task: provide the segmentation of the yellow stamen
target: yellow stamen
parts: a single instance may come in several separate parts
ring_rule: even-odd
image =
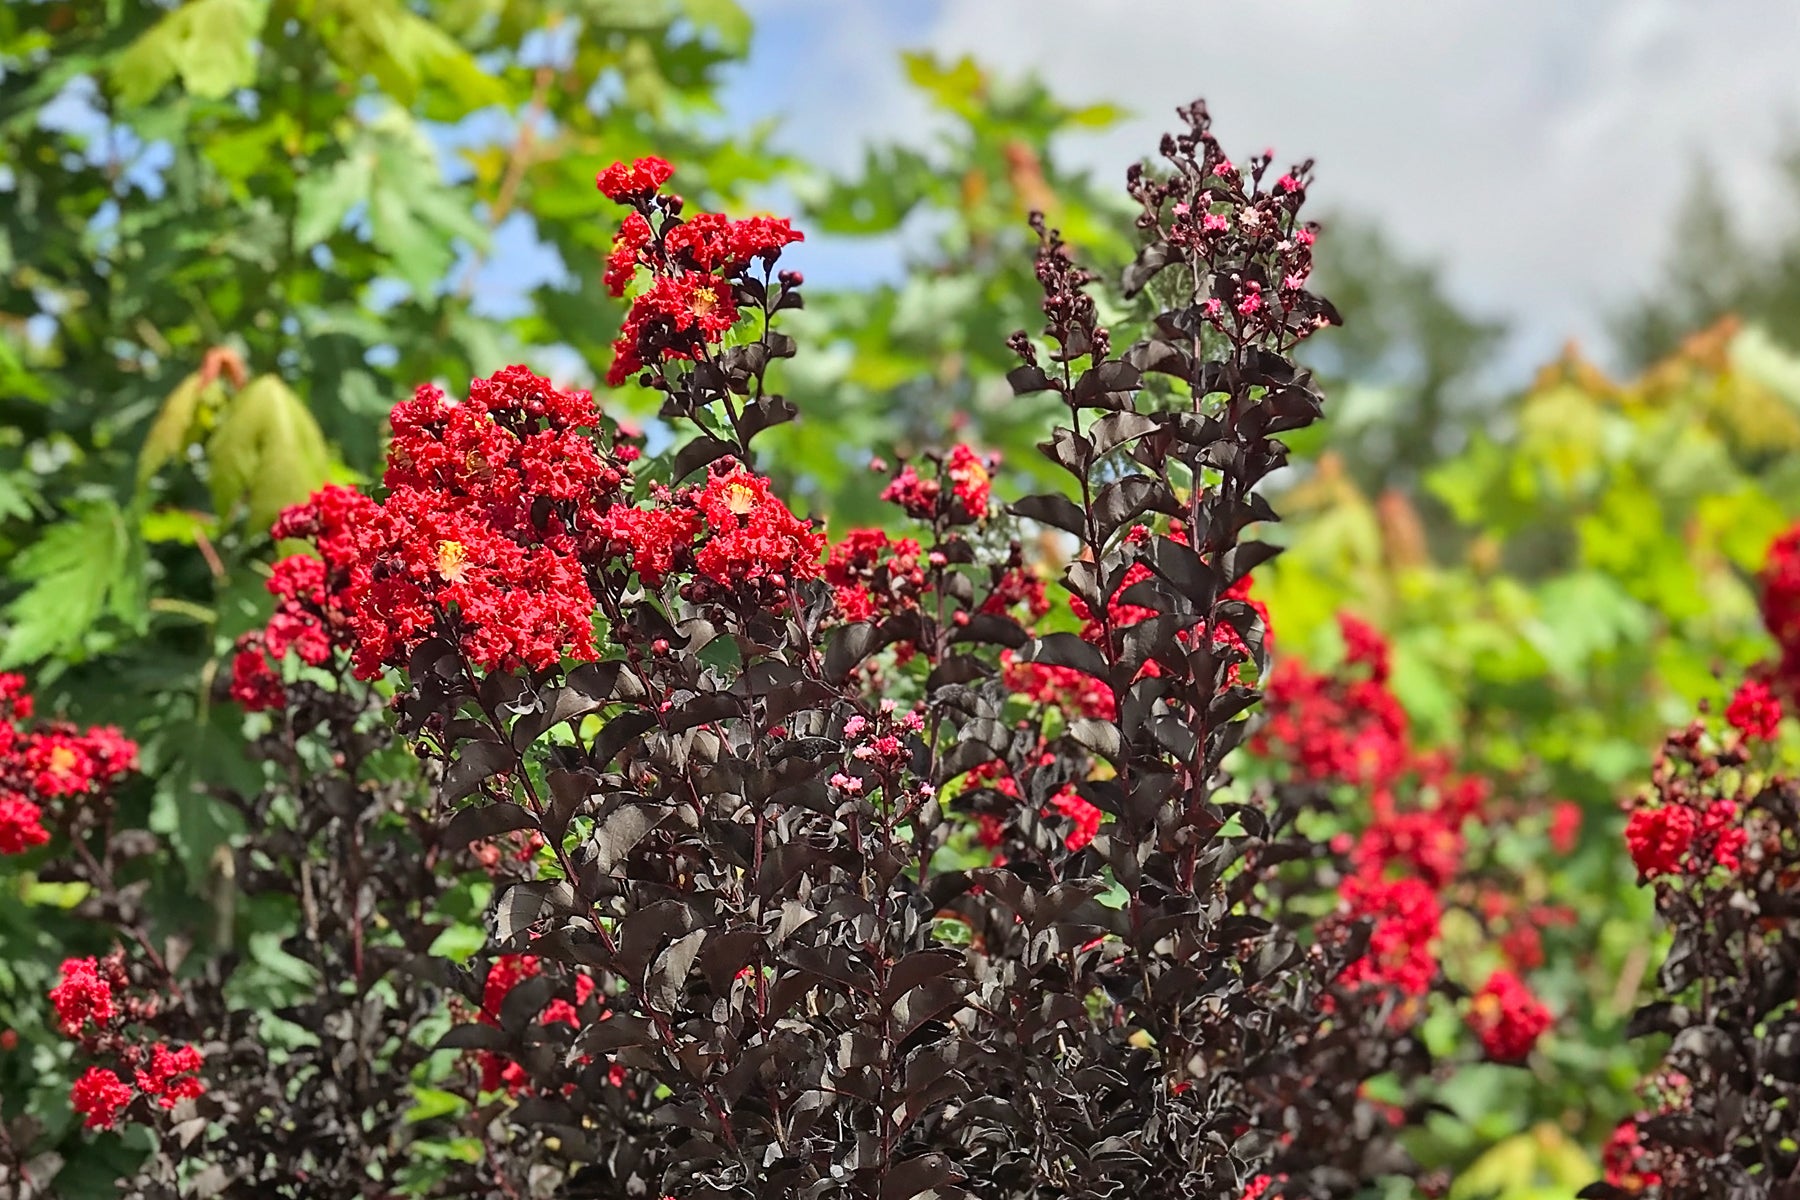
[[[458,541],[444,541],[438,545],[437,570],[440,576],[450,583],[460,583],[466,576],[470,568],[465,547]]]
[[[753,511],[756,506],[758,497],[755,488],[743,483],[733,483],[727,486],[727,506],[734,515],[743,516]]]

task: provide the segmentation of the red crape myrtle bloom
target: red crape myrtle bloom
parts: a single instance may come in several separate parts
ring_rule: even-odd
[[[730,595],[759,606],[780,606],[793,583],[819,577],[825,569],[820,561],[827,539],[811,522],[795,515],[771,490],[768,478],[753,474],[729,458],[713,463],[704,486],[652,490],[650,507],[614,506],[600,522],[597,541],[607,556],[628,561],[647,587],[660,587],[670,576],[695,574],[693,598],[702,599]]]
[[[1726,709],[1726,720],[1749,740],[1766,741],[1775,738],[1783,713],[1781,702],[1766,682],[1759,680],[1746,680],[1735,692]]]
[[[1436,946],[1442,914],[1437,896],[1429,886],[1417,878],[1390,880],[1353,876],[1345,880],[1341,889],[1344,911],[1350,918],[1373,918],[1368,953],[1346,969],[1340,981],[1347,989],[1371,985],[1394,988],[1404,996],[1425,996],[1438,972]]]
[[[808,522],[797,517],[770,491],[770,481],[734,465],[710,476],[695,500],[710,534],[694,555],[697,569],[715,582],[734,587],[766,579],[779,588],[795,581],[819,577],[825,536]]]
[[[1471,1000],[1467,1021],[1490,1059],[1503,1063],[1517,1063],[1524,1060],[1553,1021],[1551,1013],[1520,979],[1508,970],[1497,970]]]
[[[923,550],[917,541],[909,538],[891,539],[883,530],[870,528],[849,530],[843,539],[830,547],[822,571],[824,579],[832,586],[840,612],[846,621],[870,621],[882,615],[917,609],[920,598],[928,589]]]
[[[881,500],[897,505],[910,516],[918,520],[933,521],[941,517],[955,523],[980,521],[986,517],[991,499],[991,470],[999,464],[997,456],[985,458],[968,445],[958,443],[942,460],[939,477],[922,476],[913,464],[904,464],[882,491]]]
[[[1624,839],[1642,880],[1678,871],[1693,840],[1696,826],[1696,814],[1683,805],[1666,805],[1658,808],[1641,808],[1633,812],[1627,822]]]
[[[530,954],[501,955],[492,965],[484,983],[480,1022],[498,1026],[503,1003],[517,986],[541,973],[542,965],[538,957]],[[482,1051],[478,1058],[481,1074],[481,1091],[488,1092],[504,1089],[515,1096],[527,1086],[527,1075],[521,1066],[505,1056],[491,1051]],[[579,1007],[587,1004],[597,987],[591,977],[579,973],[574,980],[576,998],[573,1003],[563,998],[553,998],[539,1014],[539,1024],[562,1024],[577,1028],[580,1024]]]
[[[85,1118],[85,1127],[92,1129],[108,1129],[114,1126],[120,1113],[132,1101],[134,1093],[120,1078],[116,1072],[106,1068],[95,1066],[89,1068],[71,1087],[71,1105],[74,1111]]]
[[[630,164],[615,163],[597,176],[597,187],[611,200],[631,207],[616,236],[602,279],[610,294],[622,297],[641,271],[650,271],[652,283],[633,299],[613,346],[614,357],[607,374],[608,386],[618,386],[640,371],[674,360],[702,358],[738,320],[737,286],[756,259],[770,267],[785,246],[804,239],[785,218],[759,217],[737,220],[704,211],[683,220],[681,198],[657,194],[674,173],[670,164],[659,158],[641,158]]]
[[[21,854],[34,847],[48,842],[50,834],[42,825],[42,810],[38,805],[18,794],[0,794],[0,855]]]
[[[673,167],[660,157],[649,156],[640,158],[629,164],[615,162],[596,177],[596,185],[599,191],[610,199],[621,202],[653,193],[673,176]]]
[[[153,1098],[163,1109],[173,1109],[181,1100],[200,1097],[205,1088],[197,1073],[204,1064],[200,1052],[190,1045],[172,1051],[166,1044],[158,1043],[152,1047],[148,1066],[135,1071],[135,1080],[140,1091]]]
[[[116,1012],[112,985],[100,972],[97,960],[90,957],[83,959],[66,959],[61,966],[61,979],[48,993],[64,1033],[72,1037],[80,1036],[90,1022],[103,1028],[114,1019]]]
[[[1344,669],[1336,674],[1315,672],[1294,658],[1281,661],[1272,672],[1267,688],[1267,723],[1251,743],[1256,753],[1290,763],[1305,779],[1376,786],[1391,785],[1405,770],[1410,759],[1409,722],[1402,706],[1388,687],[1389,653],[1385,642],[1369,625],[1343,614],[1338,621],[1346,649]]]
[[[1648,1161],[1648,1151],[1641,1141],[1637,1119],[1627,1119],[1616,1127],[1603,1150],[1602,1163],[1606,1182],[1627,1192],[1635,1194],[1657,1186],[1662,1182],[1662,1176]]]
[[[278,682],[271,662],[293,653],[312,666],[323,664],[335,646],[350,650],[358,678],[375,679],[386,667],[401,666],[427,637],[448,636],[477,669],[546,668],[568,659],[592,660],[594,599],[586,579],[585,558],[604,550],[607,514],[629,485],[628,453],[606,451],[596,434],[600,419],[589,392],[561,390],[523,367],[510,367],[471,384],[467,400],[452,402],[436,387],[424,386],[390,415],[394,433],[380,502],[347,488],[327,487],[282,515],[273,532],[278,539],[309,539],[318,556],[296,555],[277,564],[268,586],[279,602],[267,629],[242,641],[232,671],[232,694],[249,708],[276,706]]]
[[[1780,649],[1776,678],[1777,688],[1791,699],[1800,700],[1800,524],[1796,524],[1775,540],[1770,547],[1762,575],[1762,612],[1765,625]]]
[[[138,746],[110,725],[81,729],[69,723],[52,721],[29,726],[35,707],[22,675],[0,673],[0,854],[19,854],[48,842],[50,834],[44,823],[46,808],[61,807],[72,811],[84,802],[102,797],[108,788],[137,768]]]

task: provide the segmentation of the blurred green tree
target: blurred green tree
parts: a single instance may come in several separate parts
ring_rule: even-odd
[[[1694,167],[1689,192],[1672,230],[1669,251],[1657,282],[1612,317],[1614,340],[1628,364],[1642,367],[1673,353],[1685,338],[1731,313],[1760,326],[1777,342],[1791,349],[1800,347],[1800,134],[1790,134],[1776,157],[1776,169],[1786,199],[1774,221],[1760,220],[1755,230],[1747,230],[1710,169],[1703,163]]]

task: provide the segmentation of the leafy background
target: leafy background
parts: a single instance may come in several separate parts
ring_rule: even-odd
[[[1037,79],[997,76],[974,61],[906,55],[904,73],[934,117],[929,145],[870,145],[856,169],[831,174],[722,119],[721,88],[750,49],[751,20],[732,0],[460,0],[426,7],[395,0],[71,0],[0,7],[0,669],[28,670],[46,709],[125,727],[144,742],[146,772],[127,802],[176,848],[149,881],[162,912],[242,946],[254,972],[280,977],[279,916],[235,911],[217,851],[239,831],[209,790],[255,782],[238,715],[207,700],[234,637],[265,617],[269,516],[324,481],[365,479],[379,463],[386,408],[419,381],[458,382],[524,360],[580,382],[603,372],[619,311],[598,283],[615,218],[591,187],[606,162],[655,151],[675,161],[687,196],[732,211],[787,207],[841,256],[863,243],[907,246],[903,272],[854,285],[815,272],[784,382],[804,416],[769,436],[786,486],[836,531],[885,518],[866,459],[959,437],[1003,454],[1007,472],[1032,470],[1041,429],[1008,398],[1004,336],[1037,315],[1025,212],[1040,207],[1099,270],[1127,261],[1131,218],[1117,188],[1068,165],[1062,138],[1105,129],[1126,115],[1110,105],[1069,105]],[[1662,729],[1723,692],[1717,676],[1763,655],[1752,580],[1769,539],[1800,513],[1800,243],[1746,238],[1702,187],[1664,288],[1616,318],[1618,379],[1572,350],[1526,380],[1496,369],[1503,327],[1456,305],[1433,264],[1410,260],[1369,217],[1342,215],[1321,242],[1321,284],[1349,322],[1313,352],[1334,401],[1284,484],[1289,552],[1263,581],[1285,653],[1330,657],[1340,608],[1374,619],[1397,643],[1396,687],[1428,740],[1452,748],[1469,768],[1576,800],[1589,818],[1575,854],[1547,859],[1540,836],[1508,849],[1534,897],[1574,906],[1582,921],[1551,936],[1544,987],[1564,1018],[1526,1076],[1482,1068],[1460,1074],[1418,1152],[1457,1172],[1456,1195],[1562,1196],[1595,1175],[1595,1150],[1630,1100],[1640,1064],[1619,1035],[1657,953],[1649,908],[1618,848],[1616,799],[1641,775]],[[69,1130],[66,1047],[44,1024],[42,995],[62,955],[92,939],[66,912],[79,898],[6,859],[0,865],[0,1023],[19,1037],[0,1057],[5,1112],[34,1111],[65,1144],[68,1194],[102,1194],[132,1145]],[[657,431],[645,398],[628,389],[605,401]],[[509,287],[509,267],[528,250],[534,281]]]

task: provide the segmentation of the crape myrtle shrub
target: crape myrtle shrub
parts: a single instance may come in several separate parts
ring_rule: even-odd
[[[1141,338],[1115,344],[1067,247],[1039,222],[1043,335],[1015,335],[1014,390],[1065,415],[1041,451],[1068,476],[1065,491],[996,504],[988,460],[968,446],[883,468],[912,536],[858,529],[831,544],[754,470],[756,434],[797,414],[766,386],[770,362],[796,352],[777,315],[800,305],[801,278],[775,265],[797,234],[786,221],[685,213],[660,159],[612,166],[598,186],[626,209],[605,282],[632,299],[608,377],[661,391],[665,418],[694,435],[655,462],[592,402],[516,367],[475,383],[459,403],[428,386],[394,409],[388,467],[377,494],[329,486],[275,525],[292,554],[273,565],[274,616],[240,644],[220,691],[264,722],[265,791],[217,796],[248,817],[233,869],[241,894],[290,904],[296,983],[269,1012],[232,997],[230,951],[173,957],[109,857],[154,849],[148,834],[106,837],[98,784],[43,830],[32,779],[7,780],[21,850],[92,889],[85,913],[118,933],[112,956],[69,960],[50,999],[82,1072],[70,1099],[89,1127],[147,1126],[155,1140],[130,1195],[859,1197],[1342,1196],[1412,1169],[1398,1136],[1428,1112],[1437,1063],[1418,1032],[1429,1005],[1463,1005],[1473,1057],[1522,1062],[1552,1019],[1520,977],[1542,958],[1535,931],[1557,915],[1508,902],[1504,874],[1464,837],[1477,822],[1541,816],[1412,744],[1377,632],[1346,616],[1341,663],[1271,667],[1271,632],[1250,575],[1276,551],[1245,532],[1277,518],[1256,487],[1286,459],[1279,435],[1318,419],[1323,398],[1289,353],[1336,315],[1305,288],[1315,230],[1299,219],[1309,170],[1226,160],[1196,104],[1158,171],[1131,171],[1145,243],[1123,291],[1156,298]],[[1447,970],[1439,923],[1446,907],[1466,907],[1498,948]],[[29,1191],[54,1170],[21,1127],[4,1144],[6,1178]],[[1067,539],[1058,598],[1022,549],[1028,525]],[[452,955],[443,940],[478,907],[486,944]]]
[[[1800,525],[1773,543],[1763,575],[1763,615],[1779,651],[1738,685],[1720,720],[1704,716],[1670,735],[1656,759],[1649,787],[1632,801],[1624,838],[1643,885],[1654,889],[1657,911],[1674,935],[1657,981],[1665,994],[1636,1011],[1629,1027],[1633,1036],[1666,1038],[1664,1063],[1642,1085],[1643,1110],[1620,1125],[1605,1148],[1605,1179],[1581,1193],[1602,1200],[1638,1195],[1654,1200],[1723,1197],[1733,1200],[1794,1200],[1800,1189],[1800,929],[1800,784],[1780,743],[1784,712],[1800,703]]]

